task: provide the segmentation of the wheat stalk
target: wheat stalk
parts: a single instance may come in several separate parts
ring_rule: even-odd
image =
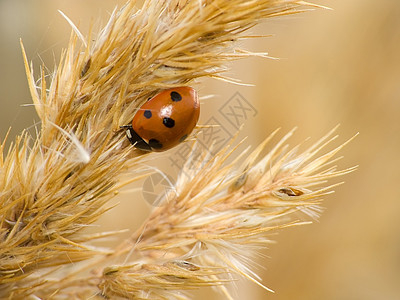
[[[263,158],[257,159],[270,138],[253,151],[242,164],[240,158],[231,163],[224,163],[231,153],[228,146],[214,156],[203,153],[198,161],[195,148],[172,192],[165,197],[163,205],[153,211],[147,222],[131,238],[115,249],[99,249],[89,245],[88,241],[111,234],[83,235],[82,229],[94,222],[107,210],[105,204],[121,187],[141,177],[124,180],[122,176],[128,170],[137,167],[147,156],[130,145],[119,126],[129,123],[140,105],[161,89],[190,84],[196,79],[204,76],[227,80],[222,74],[225,62],[255,54],[236,48],[235,41],[244,37],[243,32],[266,18],[299,12],[301,5],[312,5],[303,1],[279,0],[241,1],[237,0],[157,1],[147,0],[140,9],[135,8],[135,1],[130,1],[119,11],[114,11],[108,23],[98,36],[85,38],[71,22],[74,29],[70,42],[48,84],[43,70],[37,85],[26,55],[23,51],[30,92],[42,125],[35,138],[25,132],[18,136],[4,157],[5,143],[1,144],[0,175],[0,296],[16,299],[29,297],[56,298],[121,297],[139,299],[180,299],[185,297],[179,291],[208,285],[218,287],[230,298],[225,286],[233,274],[238,274],[260,284],[251,267],[252,255],[268,242],[266,232],[303,223],[292,217],[294,212],[302,211],[316,218],[320,199],[333,187],[325,184],[326,179],[350,172],[352,168],[340,171],[329,165],[341,146],[313,160],[314,155],[329,141],[329,135],[301,154],[296,154],[297,147],[289,151],[284,145],[290,133]],[[63,266],[81,261],[69,274]]]

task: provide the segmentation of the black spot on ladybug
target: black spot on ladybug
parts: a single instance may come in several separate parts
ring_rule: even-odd
[[[176,91],[172,91],[170,94],[171,98],[172,101],[177,102],[182,100],[182,96],[177,92]]]
[[[160,149],[164,146],[156,139],[150,139],[148,143],[148,145],[152,148],[156,149]]]
[[[167,128],[171,128],[175,126],[175,121],[173,119],[166,117],[163,118],[163,123]]]
[[[185,135],[181,137],[179,141],[182,142],[186,139],[188,135],[186,133]]]
[[[145,110],[144,115],[145,118],[150,119],[152,116],[152,112],[149,110]]]

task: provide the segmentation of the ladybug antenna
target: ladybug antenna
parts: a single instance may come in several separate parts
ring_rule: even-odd
[[[132,125],[130,124],[128,125],[123,125],[119,126],[121,129],[132,128]]]

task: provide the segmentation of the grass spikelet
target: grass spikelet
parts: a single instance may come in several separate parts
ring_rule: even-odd
[[[223,76],[226,62],[254,54],[237,48],[235,43],[245,31],[266,18],[300,12],[302,7],[314,6],[304,1],[283,0],[240,1],[236,0],[156,1],[146,0],[140,9],[135,7],[135,1],[130,1],[121,9],[113,12],[108,23],[98,35],[85,37],[72,22],[63,14],[73,29],[70,41],[56,69],[47,81],[44,66],[37,82],[21,41],[28,83],[33,102],[41,123],[36,138],[23,131],[4,155],[4,141],[1,146],[0,169],[0,298],[20,299],[33,298],[86,298],[184,299],[181,291],[211,285],[219,288],[230,298],[226,285],[235,273],[260,284],[254,272],[252,255],[268,242],[266,233],[279,228],[303,224],[294,217],[299,211],[317,218],[321,196],[328,194],[332,187],[325,184],[327,179],[345,174],[353,169],[339,171],[329,163],[340,147],[317,158],[316,153],[329,142],[329,135],[303,153],[297,155],[297,146],[289,151],[285,144],[291,133],[278,142],[265,157],[258,158],[272,138],[268,139],[243,160],[244,152],[232,163],[226,162],[234,151],[228,146],[214,157],[203,152],[201,160],[189,159],[175,187],[176,191],[165,198],[162,206],[154,210],[146,223],[130,239],[115,249],[94,248],[87,242],[112,233],[83,234],[81,230],[93,223],[108,210],[106,204],[120,188],[141,176],[124,181],[123,176],[128,170],[137,169],[145,157],[144,153],[132,147],[119,126],[128,124],[142,103],[162,89],[191,84],[198,78],[209,77],[231,81]]]
[[[163,264],[143,264],[109,267],[104,270],[104,280],[99,286],[104,295],[110,295],[136,299],[186,299],[185,295],[180,295],[176,290],[186,290],[197,289],[204,286],[214,286],[223,283],[210,279],[223,270],[202,268],[186,261],[170,261]]]
[[[232,163],[225,163],[233,153],[228,146],[213,157],[207,157],[206,153],[195,161],[189,161],[178,180],[174,191],[165,196],[164,203],[154,210],[145,224],[131,239],[131,244],[120,250],[117,255],[122,255],[130,250],[139,255],[146,261],[154,261],[155,257],[161,260],[185,260],[196,265],[216,268],[226,270],[208,278],[216,284],[230,280],[228,274],[240,275],[262,286],[253,270],[255,262],[253,257],[271,241],[266,237],[269,233],[285,227],[305,224],[301,213],[317,219],[321,209],[319,205],[323,196],[331,193],[336,184],[328,185],[326,180],[352,172],[354,168],[339,170],[333,164],[333,157],[346,143],[324,154],[316,155],[334,139],[328,134],[303,152],[298,153],[299,146],[289,149],[285,143],[292,133],[289,133],[264,156],[259,158],[260,153],[270,142],[272,135],[255,150],[248,154],[248,158],[241,167],[237,167],[237,159]],[[104,276],[103,286],[115,284]],[[152,292],[152,286],[146,286]]]

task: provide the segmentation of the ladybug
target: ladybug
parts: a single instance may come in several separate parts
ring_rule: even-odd
[[[192,87],[178,87],[162,91],[142,105],[133,118],[131,125],[121,126],[126,129],[126,135],[128,139],[136,148],[147,151],[165,151],[177,145],[185,140],[195,127],[199,117],[200,107],[197,93]]]

